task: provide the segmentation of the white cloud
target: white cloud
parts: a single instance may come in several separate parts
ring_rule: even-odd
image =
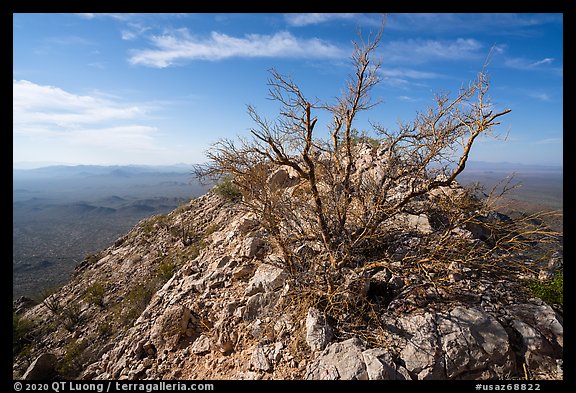
[[[529,59],[523,58],[509,58],[504,61],[505,66],[512,68],[523,70],[545,69],[547,65],[548,66],[554,64],[555,59],[551,58],[545,58],[538,60]]]
[[[136,16],[140,14],[130,13],[77,13],[76,15],[82,18],[90,20],[98,18],[111,18],[115,20],[122,21],[126,21],[131,19],[135,16]]]
[[[152,37],[151,40],[155,48],[151,49],[133,50],[129,61],[133,64],[138,64],[158,68],[164,68],[188,60],[199,60],[214,61],[234,57],[279,57],[302,58],[335,58],[346,55],[341,48],[316,38],[308,39],[300,39],[287,32],[281,32],[271,35],[250,34],[240,38],[216,32],[212,32],[210,36],[204,39],[191,36],[187,29],[179,29],[173,33]]]
[[[382,68],[381,72],[384,78],[398,78],[421,79],[429,79],[441,77],[442,75],[436,73],[424,71],[420,71],[412,69],[402,68]]]
[[[481,53],[485,46],[477,40],[470,38],[459,38],[455,40],[433,40],[411,39],[400,41],[395,41],[384,44],[382,50],[384,63],[400,63],[421,64],[436,60],[457,60],[476,59],[488,53]]]
[[[121,33],[121,38],[124,40],[133,40],[137,38],[138,36],[138,34],[134,31],[127,30],[123,30]]]
[[[533,98],[535,98],[541,101],[549,101],[551,100],[551,96],[549,94],[542,92],[531,92],[527,94]]]
[[[502,34],[527,35],[534,34],[533,27],[546,24],[555,23],[555,24],[562,23],[562,14],[556,14],[481,13],[467,13],[463,14],[453,13],[396,13],[389,15],[385,28],[398,31],[424,31],[428,33],[454,31],[467,32],[492,32],[496,29]]]
[[[561,144],[563,143],[563,139],[561,138],[546,138],[548,139],[543,139],[535,142],[535,144]]]
[[[416,98],[408,96],[402,95],[400,96],[398,96],[397,99],[404,102],[412,102],[410,103],[418,102],[422,99],[418,98]]]
[[[323,23],[335,20],[348,20],[353,19],[358,15],[353,13],[295,13],[293,14],[285,14],[284,16],[286,21],[289,25],[296,26],[304,26]]]
[[[148,109],[144,106],[121,103],[113,100],[92,96],[74,94],[53,86],[40,85],[24,80],[13,80],[13,128],[14,136],[23,137],[41,138],[52,141],[59,141],[64,144],[94,148],[105,147],[115,150],[129,150],[154,149],[153,137],[156,132],[156,128],[142,123],[146,117]]]
[[[67,127],[85,124],[92,124],[111,120],[130,119],[144,115],[144,109],[138,106],[124,105],[100,98],[73,94],[54,86],[39,85],[25,80],[13,80],[13,102],[14,120],[19,123],[40,122]]]
[[[413,83],[411,80],[420,80],[440,78],[444,77],[443,75],[432,72],[422,71],[406,68],[381,68],[380,73],[382,77],[382,82],[387,85],[395,87],[404,88]]]

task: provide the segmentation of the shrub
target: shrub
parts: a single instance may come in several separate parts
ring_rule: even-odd
[[[106,337],[110,336],[114,333],[112,325],[108,322],[104,322],[99,325],[97,330],[100,337]]]
[[[126,326],[131,324],[138,318],[148,305],[154,293],[154,284],[152,279],[151,282],[145,283],[137,283],[128,293],[123,302],[119,304],[117,311],[117,317],[120,321],[121,325]]]
[[[168,281],[174,274],[176,270],[176,264],[172,261],[168,259],[164,259],[158,267],[156,273],[156,275],[161,284],[162,284]]]
[[[72,302],[62,307],[58,317],[63,326],[70,332],[74,332],[76,328],[82,321],[81,311],[79,304],[75,302]]]
[[[150,235],[154,230],[157,223],[160,226],[166,225],[167,219],[167,215],[163,214],[159,214],[151,217],[145,221],[142,225],[143,230],[146,235]]]
[[[541,299],[549,304],[559,304],[563,305],[563,273],[558,271],[552,279],[544,281],[535,280],[528,283],[528,287],[533,295]]]
[[[22,352],[29,346],[31,342],[31,338],[30,336],[35,326],[35,322],[27,318],[21,316],[13,312],[13,356]]]
[[[554,241],[555,235],[541,227],[539,222],[526,218],[507,221],[491,218],[495,199],[509,190],[508,183],[491,191],[486,200],[477,199],[469,190],[458,189],[456,178],[464,170],[473,146],[484,137],[500,138],[494,129],[511,109],[496,110],[488,95],[490,85],[485,65],[474,80],[454,94],[436,94],[432,105],[416,113],[414,121],[400,123],[394,130],[374,122],[369,134],[355,130],[357,116],[377,105],[370,94],[381,78],[380,61],[374,58],[381,36],[381,31],[355,43],[351,61],[356,72],[351,73],[340,96],[331,103],[307,98],[295,81],[273,69],[268,82],[270,98],[279,105],[276,119],[265,119],[250,105],[247,110],[255,125],[249,138],[218,140],[207,153],[208,163],[194,167],[194,173],[199,179],[222,180],[214,189],[219,195],[242,196],[242,206],[254,214],[271,238],[272,247],[282,255],[281,263],[290,276],[292,290],[287,303],[302,304],[309,302],[335,320],[341,330],[356,331],[369,323],[380,326],[379,313],[364,292],[366,276],[372,268],[390,269],[399,261],[406,276],[412,273],[437,287],[446,284],[450,263],[464,261],[467,267],[482,275],[497,274],[504,279],[517,281],[521,258],[514,255],[533,247],[534,242]],[[405,222],[426,212],[430,213],[427,229],[421,233]],[[270,178],[275,173],[295,180],[293,188],[278,187]],[[481,232],[480,243],[463,236],[455,236],[454,232],[463,228]],[[318,133],[320,114],[334,119]],[[316,255],[312,258],[301,251],[308,245]],[[377,306],[387,307],[384,301]]]
[[[84,298],[88,303],[96,305],[103,309],[104,306],[104,296],[106,291],[106,287],[102,283],[96,282],[86,289],[84,294]]]
[[[231,176],[225,176],[214,188],[214,192],[219,195],[230,201],[236,201],[240,200],[242,195],[238,187],[234,183]]]
[[[64,354],[56,366],[56,371],[61,375],[66,378],[73,378],[77,376],[82,369],[82,356],[87,346],[86,342],[82,340],[77,341],[73,339],[64,347]]]

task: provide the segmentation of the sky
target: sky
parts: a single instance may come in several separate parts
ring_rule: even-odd
[[[350,74],[354,72],[350,60],[354,40],[380,29],[382,14],[57,14],[14,13],[13,22],[13,166],[38,166],[50,164],[157,165],[204,163],[206,150],[219,139],[246,136],[255,125],[247,111],[248,104],[254,106],[260,115],[274,121],[280,105],[269,99],[267,82],[272,68],[292,78],[310,100],[331,103],[340,95]],[[491,52],[489,67],[490,95],[495,110],[513,109],[494,130],[501,139],[483,138],[474,145],[469,160],[544,165],[562,165],[563,127],[563,14],[411,14],[387,14],[381,41],[375,55],[382,62],[379,74],[381,81],[371,94],[382,103],[359,116],[356,128],[369,133],[374,122],[394,132],[400,122],[408,123],[434,102],[435,93],[455,93],[476,77]],[[330,118],[319,111],[315,130],[321,138]]]

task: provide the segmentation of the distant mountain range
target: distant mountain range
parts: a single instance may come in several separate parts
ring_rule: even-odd
[[[168,166],[107,166],[85,165],[74,166],[59,165],[32,169],[13,169],[13,295],[33,294],[65,281],[72,270],[87,254],[106,248],[119,236],[129,230],[142,219],[157,214],[164,214],[195,197],[204,194],[210,187],[197,182],[191,175],[191,166],[180,165]]]
[[[523,164],[504,162],[496,162],[474,161],[468,161],[464,171],[493,171],[504,172],[513,171],[521,173],[532,172],[563,172],[563,166],[559,165],[545,165]]]

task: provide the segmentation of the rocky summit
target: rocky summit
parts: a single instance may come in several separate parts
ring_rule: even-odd
[[[14,307],[15,327],[13,373],[14,379],[43,379],[58,378],[139,380],[144,379],[356,379],[360,380],[563,379],[563,331],[562,311],[520,289],[522,281],[507,280],[497,275],[483,274],[476,265],[452,262],[442,277],[427,270],[423,260],[419,270],[404,268],[402,258],[364,264],[344,271],[343,288],[350,288],[351,303],[361,310],[372,309],[370,321],[358,317],[355,324],[343,324],[339,316],[353,311],[330,300],[316,301],[294,297],[296,274],[285,267],[283,256],[257,216],[238,202],[211,191],[167,214],[145,219],[107,249],[89,257],[78,266],[70,282],[38,303],[19,298]],[[405,214],[393,224],[407,233],[388,251],[393,258],[435,231],[436,223],[424,210],[416,214]],[[541,264],[541,269],[525,269],[526,278],[555,273],[563,265],[560,251]],[[295,175],[288,169],[270,174],[270,181],[288,192],[299,185]],[[480,226],[455,229],[451,234],[476,243],[488,241]],[[315,259],[319,250],[313,239],[297,250],[306,258]],[[436,192],[435,198],[461,193],[463,189],[457,183]],[[356,167],[371,171],[373,154],[367,153]],[[493,214],[485,220],[503,220],[502,215]]]

